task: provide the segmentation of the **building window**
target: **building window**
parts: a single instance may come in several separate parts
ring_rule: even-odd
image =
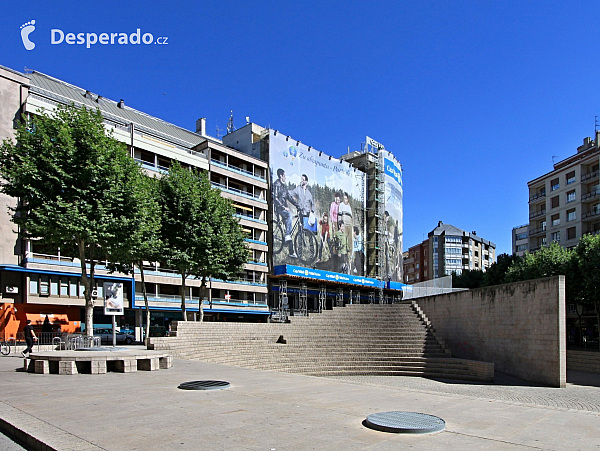
[[[574,183],[575,183],[575,171],[571,171],[573,172],[567,173],[566,178],[566,184],[568,185]]]
[[[520,240],[527,239],[529,233],[525,232],[524,233],[516,234],[515,238],[516,240]]]
[[[572,227],[567,229],[567,240],[572,240],[576,238],[576,228],[574,227]]]
[[[554,242],[560,242],[560,231],[556,231],[558,232],[553,232],[551,235],[551,241]]]
[[[559,179],[557,178],[551,181],[551,191],[554,191],[560,188]]]
[[[574,209],[572,209],[567,211],[567,222],[571,221],[576,220],[576,210]]]
[[[559,207],[559,196],[554,196],[556,197],[551,198],[551,208],[555,208]]]
[[[552,223],[552,226],[556,226],[560,225],[560,215],[558,214],[554,214],[556,215],[552,215],[551,219]]]
[[[519,252],[527,250],[527,244],[516,245],[516,251]]]
[[[573,191],[567,192],[566,201],[568,203],[576,200],[576,194],[574,189]]]

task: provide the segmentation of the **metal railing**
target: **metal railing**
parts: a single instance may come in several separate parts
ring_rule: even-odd
[[[244,175],[246,175],[260,180],[264,182],[266,182],[266,177],[264,176],[257,175],[252,172],[238,167],[230,164],[219,161],[220,160],[211,159],[211,163],[221,167],[225,168],[234,172],[238,172]]]

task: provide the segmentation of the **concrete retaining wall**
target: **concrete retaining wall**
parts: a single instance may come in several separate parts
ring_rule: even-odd
[[[566,387],[565,276],[553,277],[415,299],[431,323],[439,337],[445,341],[453,356],[469,359],[493,362],[497,371],[533,382],[558,387]]]

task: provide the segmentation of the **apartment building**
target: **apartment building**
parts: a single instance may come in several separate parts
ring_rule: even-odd
[[[523,256],[528,250],[528,231],[529,225],[525,224],[512,229],[512,255]]]
[[[463,270],[480,270],[485,271],[494,263],[496,256],[496,244],[478,236],[475,231],[467,232],[454,226],[439,221],[437,227],[428,234],[428,239],[417,245],[409,248],[408,257],[404,263],[405,283],[415,283],[440,278],[454,273],[461,274]]]
[[[405,257],[403,263],[404,282],[408,284],[412,284],[424,281],[429,279],[429,240],[424,240],[423,242],[409,248],[405,253]]]
[[[585,138],[582,145],[577,148],[577,153],[555,164],[552,171],[529,182],[529,209],[528,242],[529,251],[533,252],[552,242],[556,242],[566,247],[574,247],[583,235],[589,233],[598,233],[600,229],[600,188],[599,175],[600,153],[600,130],[593,141],[590,137]]]
[[[206,135],[204,118],[198,121],[195,133],[126,106],[123,100],[117,102],[41,73],[22,74],[0,66],[0,138],[14,138],[14,128],[24,116],[38,114],[40,108],[51,111],[62,103],[99,109],[103,115],[106,127],[113,131],[114,137],[127,145],[132,156],[148,174],[159,176],[169,170],[172,161],[207,172],[213,186],[219,188],[223,196],[231,199],[245,232],[252,255],[244,270],[235,281],[210,280],[208,297],[203,303],[206,320],[239,320],[265,321],[270,312],[267,305],[267,213],[268,165],[264,161],[223,145],[219,140]],[[46,317],[63,331],[74,331],[80,328],[84,301],[78,259],[32,241],[21,240],[5,206],[16,204],[16,199],[1,195],[3,210],[0,214],[0,276],[1,314],[5,332],[14,333],[27,318],[40,325]],[[145,268],[145,277],[151,311],[152,325],[164,325],[181,318],[180,299],[180,278],[171,270],[155,262]],[[96,285],[94,293],[99,301],[94,313],[94,324],[111,323],[100,307],[103,297],[102,288],[105,281],[118,281],[124,284],[125,315],[117,318],[119,324],[141,331],[143,299],[139,275],[110,274],[103,264],[96,266]],[[200,280],[189,279],[186,283],[187,308],[190,320],[199,311]]]

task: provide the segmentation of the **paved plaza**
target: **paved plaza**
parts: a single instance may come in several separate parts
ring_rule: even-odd
[[[500,374],[495,384],[476,384],[403,377],[362,377],[324,378],[239,368],[192,361],[175,360],[172,368],[166,371],[149,372],[65,375],[43,375],[15,371],[23,365],[23,358],[8,356],[0,359],[2,390],[0,397],[0,419],[36,438],[35,444],[43,443],[57,450],[369,450],[394,450],[407,448],[427,450],[514,450],[537,449],[560,450],[600,450],[600,374],[571,372],[565,389],[530,386]],[[367,429],[362,423],[368,414],[388,411],[420,412],[444,418],[446,431],[425,435],[394,434]],[[232,385],[225,390],[187,391],[176,388],[182,382],[211,379],[228,381]]]

